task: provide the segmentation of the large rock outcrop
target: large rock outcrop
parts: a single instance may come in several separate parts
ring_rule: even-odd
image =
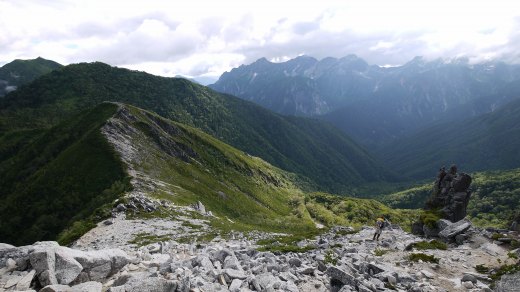
[[[38,242],[32,245],[17,247],[6,245],[0,246],[0,267],[4,266],[9,266],[9,270],[16,271],[21,275],[19,278],[12,277],[11,281],[17,280],[14,284],[27,290],[30,286],[34,288],[47,288],[42,291],[97,291],[97,287],[101,291],[101,284],[94,284],[104,280],[116,273],[132,260],[124,251],[117,249],[113,249],[89,251],[83,251],[72,249],[62,246],[55,242]],[[78,284],[90,282],[79,287]],[[88,287],[84,289],[78,289],[83,286]],[[74,286],[72,289],[68,286]]]
[[[412,231],[415,234],[423,235],[427,237],[440,237],[445,240],[449,241],[453,241],[455,237],[471,227],[471,222],[465,219],[467,212],[467,208],[471,195],[470,187],[472,180],[470,176],[464,173],[457,173],[457,168],[454,164],[446,173],[444,166],[440,169],[436,180],[433,185],[432,195],[427,202],[424,208],[425,212],[420,221],[413,224]],[[443,231],[448,229],[457,231]],[[459,233],[461,225],[463,230]]]
[[[454,164],[450,169],[448,173],[445,172],[444,167],[440,169],[437,179],[434,184],[432,195],[426,205],[426,209],[435,209],[440,210],[442,218],[455,222],[459,221],[465,218],[467,214],[467,207],[471,196],[470,185],[473,179],[467,174],[463,173],[457,174],[457,168]]]

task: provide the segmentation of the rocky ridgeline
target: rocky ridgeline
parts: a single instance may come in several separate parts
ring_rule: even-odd
[[[448,249],[417,250],[416,244],[425,238],[405,232],[396,224],[384,230],[379,242],[371,241],[374,228],[364,227],[358,233],[349,227],[336,227],[318,236],[297,242],[297,246],[308,251],[283,253],[264,251],[256,244],[260,239],[273,238],[277,235],[259,232],[243,233],[235,232],[225,237],[218,236],[209,242],[200,241],[200,237],[215,232],[209,224],[208,218],[218,219],[200,202],[187,207],[152,199],[143,194],[135,193],[115,203],[111,219],[101,222],[75,242],[71,248],[60,246],[55,242],[38,242],[29,246],[16,247],[0,243],[0,291],[80,291],[89,292],[108,291],[112,292],[161,291],[193,292],[214,291],[332,291],[336,292],[419,291],[490,291],[488,275],[476,272],[475,267],[482,265],[492,269],[504,264],[516,263],[511,254],[520,257],[519,249],[510,252],[505,246],[514,238],[518,239],[517,232],[504,230],[481,230],[472,226],[470,221],[464,219],[453,222],[447,219],[439,219],[432,228],[423,223],[419,228],[424,236],[441,238],[448,243]],[[518,291],[520,274],[506,275],[496,285],[496,291]],[[139,214],[152,212],[159,217],[150,218]],[[455,202],[448,195],[443,202]],[[414,254],[425,258],[413,259]],[[454,207],[445,210],[460,210]]]
[[[410,254],[419,252],[409,248],[423,239],[396,228],[384,231],[381,242],[370,241],[374,229],[367,227],[355,234],[346,234],[345,229],[334,229],[320,236],[298,242],[298,246],[312,247],[308,252],[285,254],[259,251],[255,243],[257,238],[264,238],[258,233],[246,236],[240,233],[228,239],[218,238],[208,243],[190,244],[179,243],[174,239],[133,248],[128,253],[118,249],[83,251],[60,246],[54,242],[39,242],[29,246],[15,247],[3,244],[0,248],[0,291],[109,291],[113,292],[146,291],[321,291],[359,291],[363,292],[392,291],[489,291],[487,276],[475,272],[474,267],[478,265],[494,263],[499,259],[504,263],[508,262],[507,250],[492,242],[484,236],[486,232],[470,227],[472,236],[461,245],[452,244],[448,250],[429,250],[424,253],[439,259],[438,263],[414,262],[409,258]],[[502,286],[513,287],[515,279],[512,275]]]

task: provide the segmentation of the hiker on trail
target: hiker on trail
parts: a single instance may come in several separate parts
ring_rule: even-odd
[[[388,223],[389,222],[385,219],[384,215],[383,215],[376,219],[375,228],[375,233],[373,237],[373,240],[377,240],[378,241],[381,234],[382,230]]]

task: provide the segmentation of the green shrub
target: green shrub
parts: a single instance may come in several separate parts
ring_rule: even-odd
[[[59,235],[57,240],[60,245],[64,245],[64,246],[68,245],[72,243],[83,235],[91,229],[97,226],[96,225],[96,224],[88,220],[82,220],[74,222],[72,226],[65,230]]]
[[[431,210],[423,210],[420,214],[419,221],[421,222],[428,227],[432,229],[437,227],[437,221],[442,218],[442,217],[439,210],[433,209]]]
[[[444,243],[437,240],[433,240],[431,241],[423,241],[410,244],[410,245],[405,249],[410,250],[414,248],[418,250],[425,250],[434,249],[443,250],[447,250],[447,245]]]
[[[423,253],[413,253],[408,256],[408,259],[411,261],[417,262],[420,260],[424,261],[422,262],[439,263],[439,259],[432,255],[428,255]]]
[[[327,250],[326,255],[325,253],[325,258],[324,263],[327,264],[331,264],[335,266],[337,263],[338,259],[336,254],[331,250]]]
[[[288,252],[297,253],[302,253],[315,249],[315,247],[307,245],[307,246],[300,247],[295,245],[269,245],[258,248],[258,251],[267,251],[275,253],[290,253]]]
[[[375,256],[381,256],[389,252],[391,250],[380,249],[376,248],[374,251]]]
[[[486,266],[481,264],[482,265],[477,265],[475,266],[475,270],[479,273],[485,274],[489,272],[490,271],[489,267]]]

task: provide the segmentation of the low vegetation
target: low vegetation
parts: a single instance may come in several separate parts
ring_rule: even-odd
[[[335,225],[340,225],[353,226],[359,229],[361,226],[366,225],[372,226],[376,217],[383,215],[393,223],[398,224],[404,228],[410,228],[413,221],[417,218],[418,214],[417,210],[410,210],[392,209],[375,200],[369,199],[364,199],[336,196],[323,193],[310,193],[305,198],[305,204],[311,216],[317,221],[327,226],[331,227]]]
[[[410,250],[414,249],[421,250],[436,250],[434,249],[441,250],[447,250],[447,245],[443,242],[436,240],[433,240],[429,241],[424,241],[416,242],[411,244],[406,247],[406,250]]]
[[[326,264],[337,265],[338,260],[338,256],[337,255],[334,251],[329,249],[329,250],[326,251],[324,258],[324,263]]]
[[[506,228],[517,214],[516,212],[520,209],[520,169],[512,169],[512,170],[481,172],[471,174],[473,181],[471,187],[472,191],[472,195],[467,209],[470,219],[475,225],[483,227],[491,227]],[[422,208],[431,194],[432,182],[416,187],[382,196],[381,201],[393,208],[408,208],[415,209]]]
[[[376,248],[374,251],[374,255],[377,256],[382,256],[387,253],[391,251],[387,249],[382,249]]]
[[[439,259],[432,255],[428,255],[423,253],[413,253],[408,256],[408,258],[409,260],[415,262],[420,262],[418,261],[434,263],[439,263]]]

